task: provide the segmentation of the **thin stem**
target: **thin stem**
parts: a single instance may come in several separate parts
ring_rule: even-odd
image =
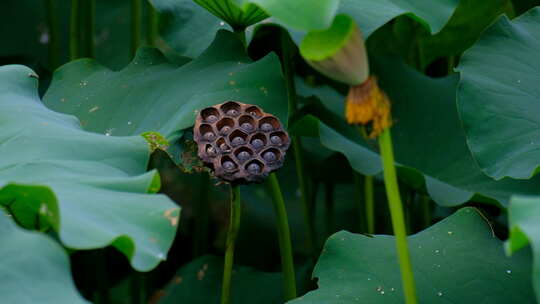
[[[193,256],[197,257],[205,253],[207,249],[208,229],[209,217],[209,199],[210,181],[208,173],[201,173],[200,175],[199,190],[200,188],[199,197],[194,207],[194,214],[195,224],[194,235]]]
[[[56,0],[47,0],[46,4],[47,14],[47,20],[49,39],[48,48],[49,66],[52,71],[58,66],[60,61],[59,56],[60,56],[59,33],[59,24],[56,11],[57,7]]]
[[[231,196],[230,219],[226,243],[226,247],[223,278],[222,287],[221,304],[230,304],[232,271],[234,262],[234,250],[236,238],[240,227],[241,211],[240,189],[238,185],[231,185]]]
[[[353,170],[353,174],[354,198],[355,204],[356,204],[358,224],[357,226],[358,232],[363,232],[368,229],[364,226],[364,222],[363,220],[365,216],[365,204],[364,206],[365,198],[361,195],[363,194],[361,190],[364,185],[362,183],[362,179],[361,175],[357,172]]]
[[[147,39],[147,43],[151,46],[156,46],[159,35],[159,15],[157,11],[153,6],[151,2],[148,2],[148,20]]]
[[[375,231],[375,227],[374,204],[374,185],[372,176],[365,176],[364,181],[364,189],[365,211],[366,214],[367,232],[372,235]]]
[[[239,38],[245,48],[247,47],[246,42],[245,28],[234,28],[233,30],[234,32]]]
[[[301,201],[303,209],[304,218],[307,240],[307,250],[313,255],[315,255],[315,233],[311,213],[309,191],[307,183],[307,178],[302,151],[302,146],[301,139],[297,136],[292,136],[291,140],[295,159],[296,170],[301,194]],[[286,31],[281,31],[280,41],[281,46],[282,71],[284,76],[287,92],[289,117],[292,117],[297,110],[296,91],[294,77],[294,68],[292,60],[294,53],[294,44],[291,40]]]
[[[94,35],[95,33],[95,8],[96,4],[95,0],[86,0],[86,6],[83,12],[85,16],[84,29],[84,41],[85,57],[89,57],[91,58],[95,57]]]
[[[415,284],[408,247],[403,211],[394,163],[394,159],[391,135],[389,127],[379,137],[379,142],[383,165],[385,186],[391,215],[392,224],[395,236],[398,257],[400,266],[405,299],[406,304],[417,304]]]
[[[331,182],[326,182],[325,185],[325,199],[326,221],[326,231],[328,236],[330,236],[334,231],[334,226],[335,228],[334,221],[334,184]]]
[[[284,294],[285,302],[296,298],[296,287],[294,265],[290,233],[287,214],[281,190],[276,174],[272,173],[268,178],[267,185],[271,193],[273,204],[277,219],[277,226],[282,268],[284,282],[283,280],[284,288]]]
[[[137,49],[141,45],[142,29],[142,0],[132,0],[131,9],[131,56],[134,57],[136,53]]]
[[[73,60],[80,58],[79,50],[80,42],[80,31],[79,20],[80,22],[79,14],[80,0],[72,0],[71,3],[70,27],[70,59]]]

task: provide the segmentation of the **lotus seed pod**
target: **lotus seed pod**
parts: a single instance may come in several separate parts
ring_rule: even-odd
[[[259,165],[255,163],[253,163],[248,165],[247,171],[252,174],[256,174],[260,172],[260,168],[261,169]]]
[[[233,117],[238,115],[239,114],[237,110],[233,109],[229,110],[228,110],[226,114],[229,116],[233,116]]]
[[[223,164],[223,168],[225,168],[227,170],[232,170],[236,168],[236,165],[231,161],[225,161]]]
[[[244,144],[244,139],[241,137],[236,137],[234,138],[233,138],[232,142],[231,142],[233,146],[238,146]]]
[[[255,149],[259,149],[263,147],[264,145],[264,141],[260,139],[256,138],[257,139],[253,139],[251,143],[252,145]]]
[[[208,132],[204,134],[204,139],[208,141],[211,141],[215,139],[215,134],[212,132]]]
[[[218,119],[216,115],[210,115],[206,117],[206,121],[210,123],[214,123]]]
[[[273,126],[269,123],[263,123],[261,126],[261,130],[265,132],[269,132],[273,130]]]
[[[243,152],[240,152],[237,156],[238,159],[242,161],[245,161],[249,159],[251,155],[250,154],[250,153],[246,151],[241,151]]]
[[[231,101],[202,109],[197,116],[194,128],[194,139],[198,146],[198,155],[208,167],[212,169],[215,176],[225,181],[238,184],[256,182],[262,182],[267,175],[281,167],[283,163],[285,155],[290,143],[290,139],[277,118],[265,112],[257,106]]]
[[[251,131],[253,128],[253,126],[249,123],[245,122],[247,123],[242,123],[241,128],[247,131]]]
[[[225,135],[229,133],[231,129],[229,126],[223,126],[220,130],[221,133]]]
[[[282,142],[281,138],[279,136],[275,135],[273,136],[271,136],[270,139],[271,143],[276,145],[280,145]]]
[[[268,151],[263,154],[263,159],[268,162],[274,162],[277,158],[276,154],[274,152]]]

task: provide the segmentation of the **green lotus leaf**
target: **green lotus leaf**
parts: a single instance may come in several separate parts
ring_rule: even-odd
[[[463,208],[444,220],[408,238],[412,264],[420,303],[510,303],[536,303],[531,281],[531,268],[530,254],[525,251],[510,258],[504,255],[501,241],[495,237],[484,217],[475,208]],[[319,289],[308,293],[296,300],[288,302],[292,304],[317,303],[404,303],[398,260],[395,248],[394,236],[378,235],[371,237],[342,231],[335,234],[328,239],[312,275],[318,279]]]
[[[2,295],[2,303],[19,303],[23,304],[40,303],[79,304],[89,303],[79,295],[71,277],[69,260],[64,250],[54,241],[44,234],[27,231],[18,227],[7,214],[0,210],[0,241],[2,245],[0,249],[0,267],[1,271],[0,278],[0,291]]]
[[[396,160],[398,164],[416,172],[413,176],[423,175],[428,192],[438,204],[448,206],[461,204],[472,198],[475,193],[506,205],[513,194],[517,193],[525,195],[540,195],[540,178],[522,181],[507,178],[496,182],[484,174],[477,165],[468,148],[464,132],[459,118],[455,101],[458,79],[455,75],[439,79],[430,78],[415,71],[399,61],[390,58],[372,60],[375,73],[379,77],[382,88],[386,91],[393,103],[394,124],[392,131]],[[381,172],[378,154],[373,145],[364,142],[356,129],[344,124],[344,97],[328,87],[312,88],[302,85],[298,89],[300,94],[304,96],[317,95],[325,107],[312,112],[320,119],[313,119],[293,128],[299,134],[310,136],[319,135],[322,144],[328,148],[342,153],[347,157],[353,168],[363,174],[372,175]]]
[[[89,59],[80,60],[63,66],[55,72],[52,83],[44,98],[45,104],[53,110],[77,116],[85,130],[115,136],[137,135],[146,132],[158,132],[167,140],[173,150],[184,130],[193,126],[196,112],[202,108],[229,100],[235,100],[251,104],[257,104],[267,112],[276,115],[285,125],[287,121],[287,100],[278,58],[273,54],[253,63],[247,56],[241,43],[233,33],[224,30],[219,32],[213,44],[201,56],[190,62],[181,66],[168,62],[158,50],[150,48],[141,48],[132,63],[121,71],[113,72]]]
[[[463,55],[458,70],[461,76],[458,94],[458,105],[470,148],[479,165],[486,174],[496,179],[500,179],[506,176],[521,179],[531,178],[538,170],[540,165],[540,112],[538,105],[540,98],[540,72],[536,63],[539,61],[540,45],[540,8],[536,8],[511,21],[504,15],[485,32],[477,43]]]
[[[146,172],[150,150],[144,138],[140,136],[124,137],[114,137],[83,131],[75,117],[51,111],[42,104],[37,92],[37,80],[34,72],[28,68],[16,65],[0,67],[0,153],[3,157],[0,161],[0,204],[6,208],[22,227],[44,230],[51,228],[58,233],[60,241],[67,247],[74,249],[92,249],[112,245],[126,255],[135,269],[143,271],[154,267],[165,258],[175,236],[180,209],[166,196],[153,194],[160,188],[159,176],[156,171]]]

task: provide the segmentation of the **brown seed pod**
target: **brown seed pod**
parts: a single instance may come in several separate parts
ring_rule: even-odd
[[[198,155],[208,167],[212,169],[216,177],[226,181],[238,183],[262,182],[267,175],[281,167],[287,150],[290,144],[290,138],[278,119],[273,115],[263,112],[259,107],[234,101],[227,102],[202,109],[197,116],[194,128],[194,139],[198,146]]]

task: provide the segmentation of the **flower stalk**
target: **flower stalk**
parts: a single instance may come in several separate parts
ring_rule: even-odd
[[[231,194],[230,217],[228,233],[227,232],[226,247],[222,287],[221,304],[231,304],[231,289],[232,273],[234,262],[234,253],[235,243],[238,233],[240,227],[241,211],[240,189],[239,185],[231,185]]]
[[[407,244],[406,231],[402,204],[396,174],[390,129],[392,121],[391,116],[391,105],[388,97],[378,85],[377,79],[369,74],[369,65],[364,42],[359,29],[352,18],[345,15],[337,15],[330,29],[309,33],[301,44],[301,53],[311,66],[327,76],[350,85],[350,89],[346,99],[346,119],[349,124],[369,126],[370,130],[368,137],[373,138],[378,138],[383,167],[385,185],[394,232],[406,303],[411,304],[417,303],[414,278]]]

